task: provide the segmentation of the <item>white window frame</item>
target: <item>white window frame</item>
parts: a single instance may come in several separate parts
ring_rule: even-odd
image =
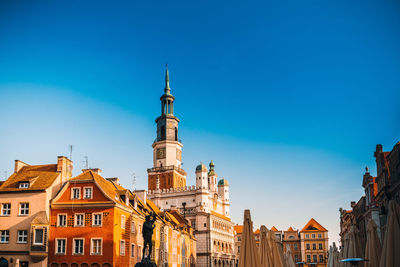
[[[131,254],[130,252],[131,256],[130,254],[131,258],[133,258],[135,257],[135,244],[133,243],[131,243]]]
[[[85,225],[85,214],[83,213],[75,213],[74,216],[74,227],[84,227]],[[81,215],[82,217],[82,224],[80,225],[77,224],[77,219],[78,215]]]
[[[33,239],[32,243],[35,245],[44,245],[45,241],[44,236],[45,238],[45,228],[41,227],[37,227],[39,228],[35,228],[33,231]],[[36,243],[36,230],[42,230],[43,232],[42,239],[42,243]]]
[[[103,238],[101,237],[93,237],[95,238],[91,238],[90,245],[90,255],[100,255],[101,257],[103,250]],[[93,241],[95,240],[100,240],[100,251],[99,253],[95,253],[94,250],[94,245]]]
[[[120,254],[121,256],[125,256],[126,244],[125,240],[120,240]]]
[[[131,233],[135,233],[136,231],[136,225],[135,221],[131,221]]]
[[[67,238],[55,238],[55,255],[66,255],[67,245]],[[59,252],[58,249],[58,242],[59,240],[63,240],[65,241],[64,252]]]
[[[0,216],[11,216],[11,203],[2,203],[1,206],[1,212]],[[10,206],[6,209],[5,210],[5,205],[9,205]],[[4,211],[8,211],[8,213],[6,214],[4,214]]]
[[[20,182],[18,188],[21,189],[25,189],[29,188],[30,184],[29,182]]]
[[[19,205],[19,214],[17,215],[22,216],[28,216],[29,214],[29,209],[30,207],[29,202],[20,202]],[[26,208],[22,209],[22,205],[24,204],[28,204],[27,213],[28,214],[22,214],[21,212],[22,210],[26,210]]]
[[[17,241],[16,243],[20,244],[24,244],[28,243],[28,230],[17,230]],[[20,235],[20,231],[21,232],[24,231],[26,232],[26,235]],[[25,241],[20,241],[20,237],[25,237]]]
[[[85,242],[85,238],[73,238],[73,244],[72,255],[84,255]],[[76,249],[75,242],[77,240],[83,240],[82,247],[82,253],[76,253],[75,250]]]
[[[102,226],[103,218],[103,214],[101,213],[93,213],[92,216],[92,226],[95,227],[100,227]],[[100,222],[102,222],[98,225],[99,224],[95,224],[95,215],[100,215]]]
[[[67,227],[67,217],[68,217],[66,213],[60,213],[58,214],[57,215],[57,227]],[[60,222],[60,216],[65,216],[65,225],[61,225]]]
[[[322,234],[318,234],[318,238],[322,238]]]
[[[81,187],[71,187],[71,200],[77,199],[81,199]],[[77,189],[79,193],[79,197],[77,198],[74,197],[74,189]]]
[[[121,228],[124,229],[125,229],[126,219],[125,215],[121,215]]]
[[[83,199],[92,199],[93,197],[93,187],[91,186],[86,186],[88,187],[83,187]],[[90,189],[90,197],[87,197],[86,194],[86,189]]]
[[[3,230],[0,230],[0,244],[8,244],[9,242],[10,235],[10,231],[7,229]],[[6,241],[2,241],[2,238],[5,237],[6,239]],[[4,232],[4,236],[3,235]]]

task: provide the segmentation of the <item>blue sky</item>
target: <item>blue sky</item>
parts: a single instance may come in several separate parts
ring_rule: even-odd
[[[339,228],[338,207],[348,208],[350,200],[358,200],[362,194],[361,181],[366,164],[375,173],[373,152],[377,143],[383,144],[385,150],[390,150],[400,138],[400,22],[398,1],[163,1],[82,1],[74,3],[66,1],[0,1],[0,177],[12,172],[14,158],[33,164],[54,163],[57,155],[68,155],[68,145],[74,145],[73,157],[76,175],[83,166],[83,156],[89,156],[89,166],[102,168],[104,176],[118,176],[126,187],[132,187],[132,172],[137,176],[136,188],[147,188],[146,169],[152,166],[152,142],[155,137],[155,120],[160,110],[159,97],[163,91],[165,63],[169,62],[172,93],[176,96],[175,113],[181,120],[180,135],[184,145],[183,156],[184,167],[188,173],[188,185],[193,184],[194,170],[197,163],[214,160],[217,173],[231,182],[232,220],[241,223],[243,209],[250,208],[256,225],[264,224],[284,229],[290,226],[302,228],[312,216],[329,229],[331,240],[336,240]]]

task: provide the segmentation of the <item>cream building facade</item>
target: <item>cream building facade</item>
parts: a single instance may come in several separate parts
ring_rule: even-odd
[[[156,119],[157,127],[157,137],[153,144],[153,168],[148,169],[148,196],[162,211],[178,210],[195,230],[194,234],[197,240],[197,259],[196,266],[234,266],[235,260],[234,236],[233,223],[230,218],[229,182],[225,179],[219,179],[212,161],[209,165],[209,169],[202,163],[197,166],[195,172],[196,185],[186,186],[186,173],[182,168],[182,143],[178,136],[178,128],[179,120],[174,114],[174,99],[169,84],[169,74],[167,68],[166,75],[164,93],[161,97],[161,115]]]

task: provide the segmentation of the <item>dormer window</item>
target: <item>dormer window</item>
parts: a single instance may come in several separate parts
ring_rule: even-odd
[[[19,186],[20,189],[24,189],[29,188],[29,182],[21,182],[20,181]]]

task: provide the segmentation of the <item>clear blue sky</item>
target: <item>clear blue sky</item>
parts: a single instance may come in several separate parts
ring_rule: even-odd
[[[284,229],[290,226],[301,228],[312,216],[330,230],[331,240],[336,240],[339,228],[339,207],[348,208],[350,200],[358,200],[362,193],[361,183],[364,166],[369,165],[375,175],[373,152],[377,143],[383,144],[385,150],[390,150],[400,138],[400,2],[396,1],[309,1],[106,1],[0,1],[0,176],[12,172],[14,158],[33,164],[54,163],[57,155],[68,155],[68,145],[74,145],[75,174],[79,173],[84,155],[88,155],[90,167],[100,167],[106,177],[119,176],[126,187],[132,187],[131,174],[136,172],[138,188],[147,188],[146,169],[152,166],[152,142],[155,137],[155,118],[159,115],[165,63],[169,62],[172,92],[176,96],[175,113],[181,120],[180,135],[184,145],[183,155],[184,167],[188,173],[188,184],[194,184],[194,168],[200,161],[208,162],[213,158],[219,176],[227,178],[231,183],[232,219],[241,224],[243,209],[250,208],[256,226],[263,224]]]

